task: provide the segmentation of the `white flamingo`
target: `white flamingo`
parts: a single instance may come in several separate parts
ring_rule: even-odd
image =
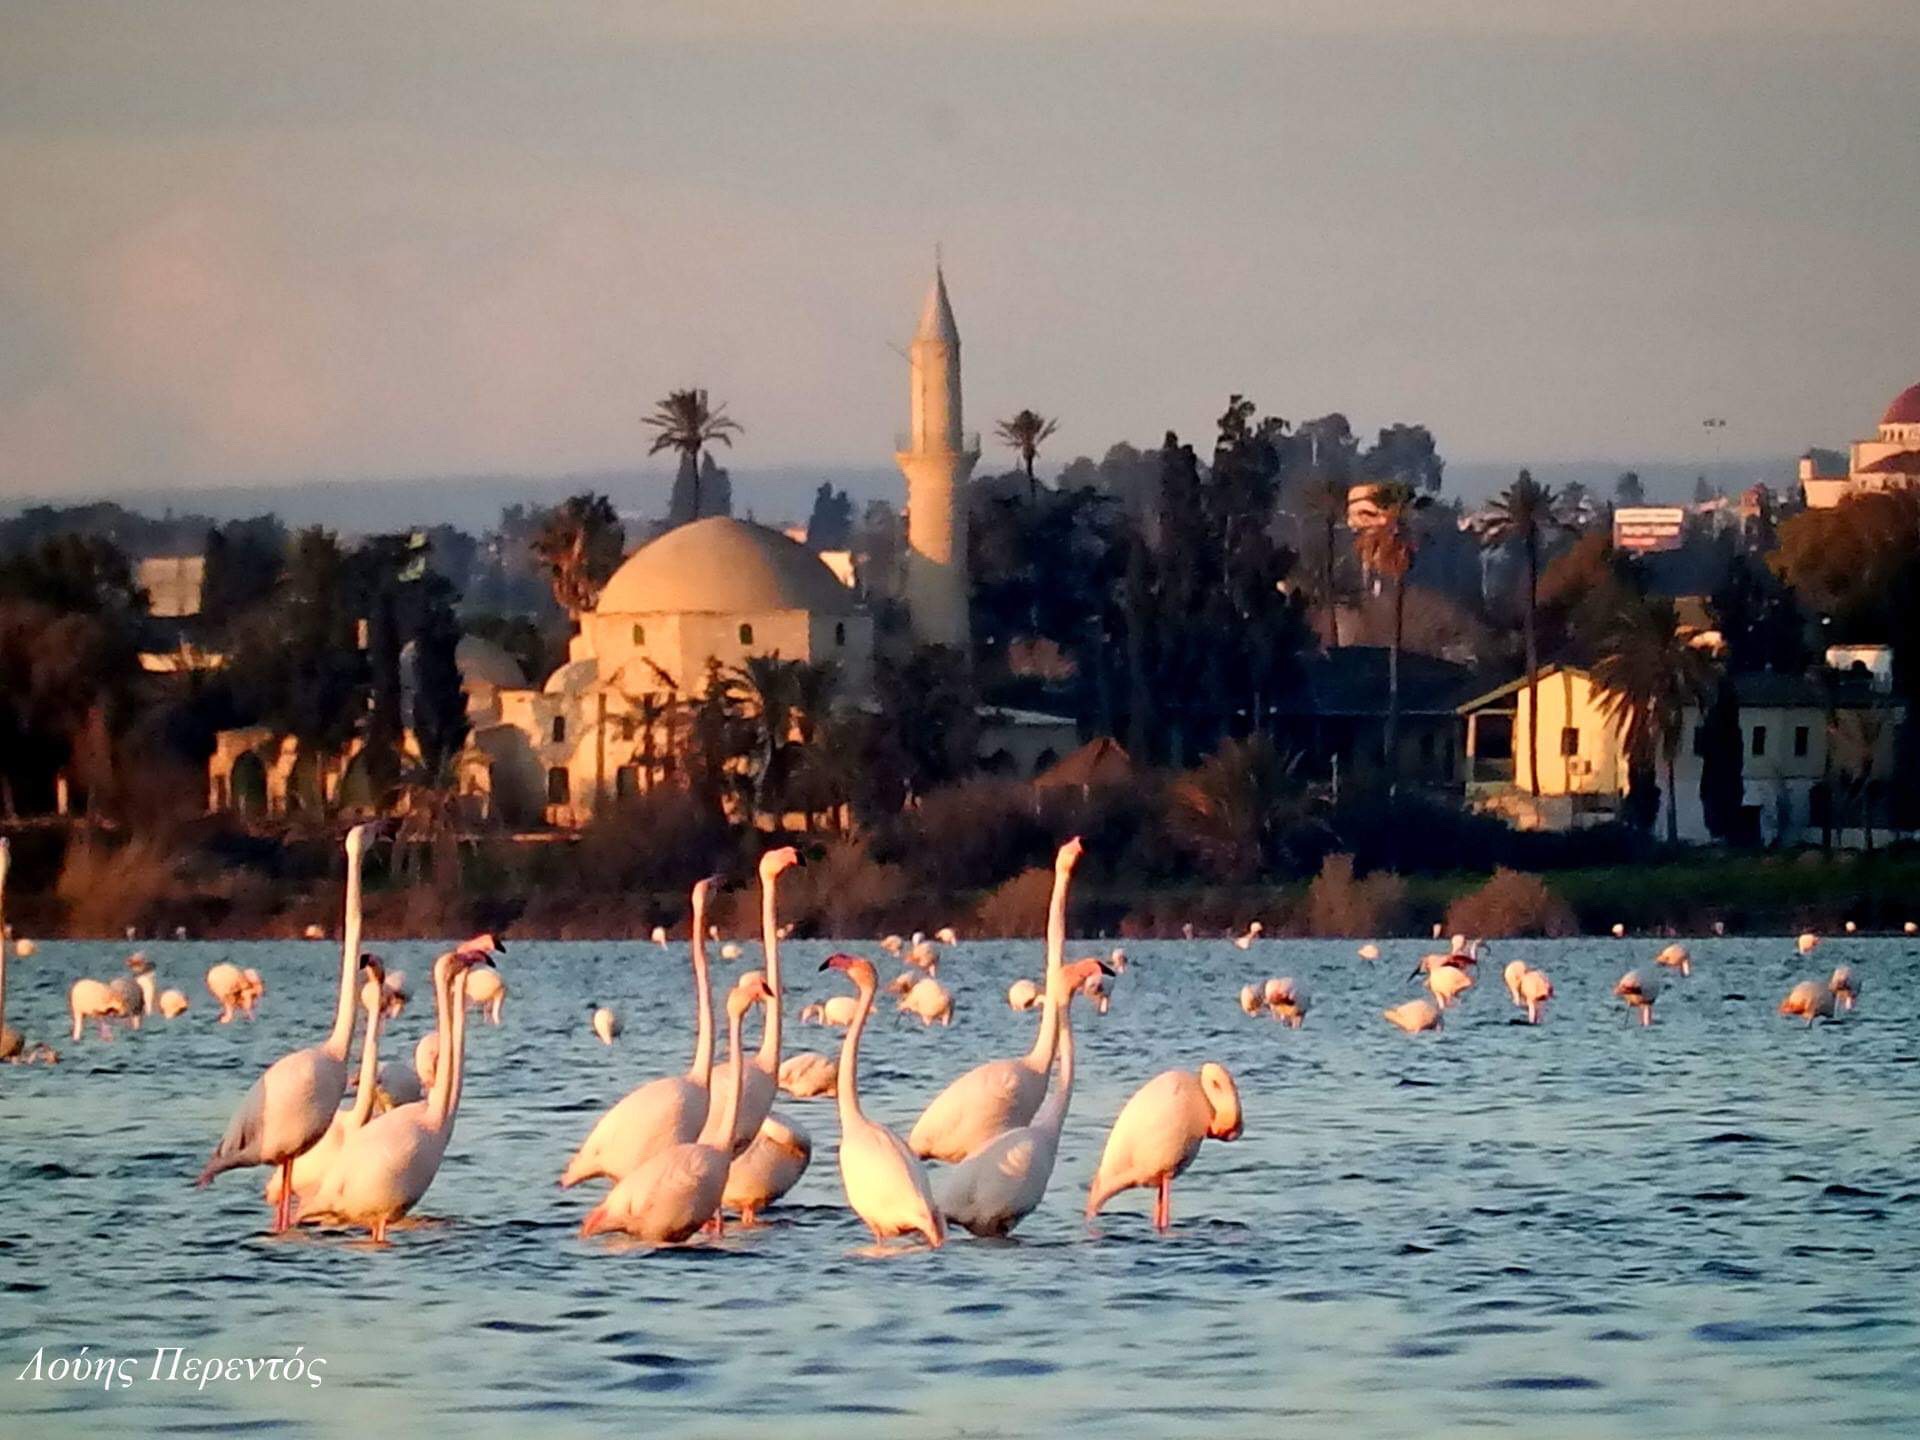
[[[837,1095],[840,1128],[839,1167],[848,1204],[880,1240],[913,1232],[923,1235],[930,1246],[937,1249],[945,1240],[944,1220],[934,1201],[926,1172],[910,1150],[889,1129],[865,1117],[858,1096],[858,1055],[860,1039],[875,998],[876,978],[870,961],[838,953],[824,961],[822,968],[843,971],[856,987],[859,1008],[842,1044]]]
[[[1171,1226],[1171,1188],[1173,1180],[1187,1169],[1207,1137],[1229,1142],[1240,1137],[1243,1126],[1241,1104],[1234,1079],[1225,1067],[1209,1060],[1195,1072],[1170,1069],[1144,1084],[1127,1102],[1114,1123],[1089,1191],[1085,1214],[1090,1222],[1112,1197],[1130,1188],[1155,1188],[1154,1226],[1163,1233]]]
[[[164,1018],[171,1020],[177,1018],[190,1008],[190,1003],[186,994],[177,988],[170,988],[159,993],[157,1008]]]
[[[1242,986],[1239,996],[1239,1003],[1244,1013],[1250,1016],[1259,1014],[1264,1004],[1262,989],[1250,983]]]
[[[1529,1024],[1537,1024],[1545,1003],[1554,998],[1554,989],[1550,978],[1541,970],[1528,967],[1520,979],[1519,988],[1519,1002],[1525,1007]]]
[[[491,1025],[497,1026],[502,1023],[503,1009],[508,992],[507,982],[494,969],[483,967],[474,971],[468,976],[466,990],[468,1004],[482,1010]]]
[[[898,1011],[917,1016],[925,1027],[937,1023],[944,1027],[951,1026],[954,1006],[952,995],[939,980],[929,976],[918,981],[898,1002]]]
[[[1655,958],[1655,963],[1663,968],[1678,970],[1682,976],[1691,976],[1691,957],[1689,949],[1683,944],[1676,942],[1665,946]]]
[[[1841,1008],[1852,1010],[1862,986],[1849,966],[1841,965],[1834,970],[1828,984]]]
[[[741,1225],[755,1225],[759,1213],[779,1202],[799,1181],[809,1167],[814,1144],[803,1126],[771,1111],[745,1151],[733,1162],[727,1173],[720,1208],[737,1212]]]
[[[1024,977],[1014,981],[1009,988],[1007,996],[1009,1007],[1016,1011],[1023,1012],[1032,1009],[1042,1001],[1040,987],[1032,980]]]
[[[834,1058],[815,1051],[801,1051],[783,1059],[779,1075],[779,1090],[796,1099],[817,1098],[834,1094],[837,1083],[838,1064]]]
[[[248,997],[248,986],[244,972],[238,967],[228,962],[218,962],[209,968],[205,977],[206,988],[222,1009],[218,1023],[229,1024],[241,1012],[243,1000]]]
[[[741,1096],[734,1123],[733,1145],[736,1156],[749,1146],[772,1107],[777,1090],[783,1035],[782,1015],[784,1004],[777,910],[777,888],[779,876],[799,863],[798,851],[790,846],[773,849],[762,856],[758,868],[762,899],[763,942],[766,980],[770,996],[766,1002],[761,1045],[749,1062],[749,1072],[743,1078]],[[727,1066],[739,1063],[737,1057],[715,1068],[714,1088],[728,1083]]]
[[[799,1023],[814,1024],[834,1028],[844,1028],[850,1024],[857,1010],[857,1002],[853,996],[835,995],[822,1002],[814,1002],[802,1007],[798,1016]]]
[[[1376,943],[1368,942],[1358,947],[1357,954],[1360,959],[1367,961],[1378,961],[1381,957],[1381,949]]]
[[[112,1040],[109,1019],[127,1019],[133,1014],[139,998],[136,989],[130,1000],[128,995],[108,984],[88,977],[75,981],[69,989],[68,1006],[72,1021],[71,1039],[78,1041],[83,1037],[86,1023],[90,1020],[96,1022],[101,1040]]]
[[[234,1116],[197,1183],[204,1186],[225,1170],[262,1164],[281,1168],[282,1192],[273,1227],[277,1234],[290,1224],[291,1170],[294,1160],[324,1136],[344,1095],[347,1077],[346,1061],[354,1027],[361,916],[361,874],[364,857],[374,840],[374,827],[362,824],[350,829],[344,845],[347,859],[346,914],[335,1022],[325,1042],[282,1056],[258,1079]]]
[[[1038,1033],[1027,1056],[985,1062],[952,1081],[921,1115],[909,1134],[908,1143],[914,1155],[953,1163],[962,1160],[1000,1132],[1029,1123],[1044,1099],[1054,1057],[1058,1030],[1056,993],[1063,964],[1068,899],[1073,872],[1084,850],[1076,836],[1058,850],[1049,909],[1046,945],[1046,987]]]
[[[1503,971],[1503,979],[1513,1002],[1516,1006],[1524,1004],[1520,983],[1528,968],[1525,962],[1517,959],[1507,963]]]
[[[753,1069],[742,1053],[742,1021],[747,1010],[757,1003],[777,1001],[760,970],[744,975],[726,999],[731,1062],[722,1076],[716,1069],[715,1091],[706,1122],[694,1142],[677,1144],[658,1152],[616,1184],[584,1220],[579,1234],[584,1238],[607,1231],[620,1231],[657,1244],[679,1244],[709,1224],[721,1229],[720,1210],[730,1165],[745,1077]]]
[[[1268,981],[1264,997],[1267,1007],[1273,1016],[1293,1028],[1300,1028],[1311,1007],[1311,999],[1304,985],[1291,977],[1282,977]]]
[[[1413,999],[1382,1011],[1382,1015],[1389,1023],[1409,1034],[1431,1030],[1438,1031],[1445,1027],[1441,1009],[1426,999]]]
[[[565,1167],[558,1183],[562,1189],[600,1176],[619,1181],[635,1171],[652,1156],[675,1145],[693,1143],[703,1129],[710,1110],[713,1034],[706,948],[706,912],[718,879],[709,876],[694,884],[691,895],[692,918],[690,951],[694,988],[695,1041],[691,1065],[684,1073],[654,1079],[633,1089],[602,1116]]]
[[[436,1005],[450,1017],[450,1036],[432,1095],[426,1101],[389,1110],[350,1135],[315,1200],[312,1217],[368,1227],[376,1244],[384,1244],[390,1223],[407,1215],[422,1199],[436,1177],[449,1145],[462,1097],[468,975],[492,964],[489,952],[467,948],[442,956],[435,964]]]
[[[1060,979],[1065,991],[1059,1000],[1058,1078],[1030,1125],[1007,1130],[958,1165],[942,1171],[934,1180],[935,1197],[947,1221],[980,1236],[1005,1236],[1041,1202],[1055,1166],[1061,1133],[1071,1100],[1075,1074],[1075,1054],[1071,1026],[1071,1000],[1083,992],[1086,979],[1102,973],[1102,962],[1085,959],[1063,967]]]
[[[137,951],[124,962],[140,995],[140,1011],[142,1015],[154,1013],[159,1009],[158,983],[155,966],[143,953]]]
[[[601,1006],[589,1001],[590,1028],[604,1045],[611,1046],[623,1030],[623,1023],[613,1007]]]
[[[1802,933],[1797,937],[1796,946],[1799,954],[1803,956],[1811,954],[1821,943],[1821,938],[1816,932],[1808,931]]]
[[[655,945],[663,949],[668,948],[669,942],[669,935],[665,926],[655,925],[652,929],[650,937]]]
[[[1264,930],[1262,922],[1256,919],[1251,922],[1246,932],[1235,938],[1234,943],[1236,947],[1244,951],[1250,949],[1254,943],[1262,937]]]
[[[1630,1009],[1639,1011],[1642,1026],[1650,1026],[1653,1019],[1653,1011],[1662,989],[1662,983],[1656,971],[1643,973],[1636,969],[1627,972],[1616,984],[1612,993],[1623,1000]]]
[[[1457,1003],[1462,995],[1474,986],[1475,982],[1471,973],[1457,966],[1448,964],[1437,967],[1428,974],[1427,986],[1442,1009]]]
[[[293,1196],[292,1214],[297,1223],[301,1208],[314,1197],[343,1148],[348,1133],[365,1125],[375,1112],[378,1095],[378,1032],[383,1017],[384,999],[379,962],[371,959],[363,966],[360,1002],[367,1015],[367,1029],[363,1040],[357,1092],[352,1106],[337,1111],[320,1140],[296,1157],[288,1174],[278,1169],[270,1170],[263,1199],[279,1211],[285,1186],[290,1182]]]

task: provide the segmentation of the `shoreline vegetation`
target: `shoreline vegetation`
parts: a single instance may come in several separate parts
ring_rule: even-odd
[[[1312,877],[1218,881],[1129,876],[1113,865],[1077,890],[1073,931],[1081,936],[1141,939],[1217,938],[1239,934],[1257,919],[1268,938],[1427,938],[1435,927],[1492,938],[1605,935],[1617,924],[1636,934],[1792,934],[1804,930],[1896,934],[1920,913],[1920,845],[1901,842],[1873,852],[1696,850],[1534,873],[1501,867],[1400,875],[1384,868],[1357,876],[1352,855],[1327,854]],[[165,938],[260,940],[300,938],[312,926],[335,933],[342,883],[331,872],[331,832],[262,836],[211,824],[164,841],[47,825],[9,826],[18,881],[8,912],[15,934],[45,939]],[[648,874],[650,856],[622,856],[601,836],[537,843],[492,836],[390,848],[368,878],[365,921],[368,938],[408,938],[499,928],[526,939],[636,941],[663,925],[676,940],[686,936],[685,889],[677,875]],[[1044,931],[1048,871],[1032,865],[990,884],[938,883],[837,836],[792,836],[809,862],[792,876],[789,912],[797,938],[865,939],[951,925],[963,939],[1038,938]],[[748,858],[716,905],[713,920],[725,936],[752,936],[758,921]]]

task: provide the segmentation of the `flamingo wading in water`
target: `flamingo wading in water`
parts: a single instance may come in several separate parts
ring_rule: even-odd
[[[1089,1192],[1085,1215],[1090,1222],[1112,1197],[1130,1188],[1156,1188],[1154,1226],[1162,1233],[1171,1227],[1171,1182],[1191,1164],[1205,1138],[1233,1141],[1242,1134],[1243,1120],[1237,1087],[1227,1068],[1209,1060],[1197,1072],[1170,1069],[1144,1084],[1126,1103],[1111,1130]]]

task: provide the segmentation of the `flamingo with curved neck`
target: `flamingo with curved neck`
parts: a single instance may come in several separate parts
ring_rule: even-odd
[[[697,881],[692,890],[691,960],[694,979],[696,1036],[691,1066],[684,1074],[657,1078],[633,1089],[602,1116],[565,1167],[558,1183],[563,1189],[599,1176],[621,1181],[655,1155],[671,1147],[696,1141],[708,1117],[712,1087],[713,1030],[706,943],[708,905],[719,882],[716,876]]]
[[[721,1205],[733,1156],[732,1141],[746,1076],[752,1067],[735,1062],[717,1091],[711,1111],[696,1141],[664,1149],[616,1185],[583,1220],[581,1238],[617,1229],[654,1243],[682,1243],[711,1221],[717,1233],[722,1230]],[[737,1062],[742,1058],[742,1021],[747,1010],[757,1003],[778,1003],[762,975],[758,971],[748,973],[727,997],[730,1055]]]
[[[298,1222],[302,1210],[319,1190],[333,1164],[337,1161],[349,1133],[363,1127],[372,1117],[379,1091],[378,1039],[385,1008],[384,973],[379,962],[369,957],[364,967],[360,1003],[367,1016],[355,1097],[351,1108],[338,1111],[320,1141],[297,1157],[292,1165],[290,1178],[293,1189],[293,1218]],[[280,1170],[271,1171],[265,1190],[266,1203],[279,1207],[284,1183]]]
[[[772,997],[768,1000],[761,1044],[742,1083],[742,1099],[736,1115],[733,1145],[737,1157],[753,1142],[772,1106],[777,1091],[782,1039],[783,993],[779,951],[780,929],[777,911],[777,883],[780,875],[800,862],[794,847],[781,847],[762,855],[758,869],[761,888],[763,942],[766,964],[766,978]],[[714,1070],[716,1088],[730,1083],[729,1066],[739,1063],[737,1057]]]
[[[861,1037],[874,1002],[878,981],[870,961],[839,953],[825,960],[820,968],[845,972],[858,991],[858,1007],[843,1042],[836,1095],[841,1129],[839,1167],[848,1203],[879,1239],[914,1233],[922,1235],[936,1249],[945,1241],[945,1223],[933,1197],[926,1171],[904,1143],[886,1127],[865,1117],[858,1095],[858,1055]]]
[[[361,874],[364,857],[374,840],[376,827],[362,823],[349,830],[344,846],[347,858],[346,914],[335,1022],[325,1042],[281,1057],[260,1077],[241,1104],[197,1182],[204,1186],[225,1170],[263,1164],[280,1168],[281,1196],[272,1230],[278,1234],[290,1224],[292,1162],[325,1135],[345,1092],[349,1052],[356,1015],[356,986],[361,925]]]
[[[954,1080],[925,1110],[908,1135],[908,1146],[918,1156],[957,1164],[999,1134],[1030,1123],[1044,1100],[1058,1038],[1060,1009],[1065,1002],[1057,988],[1063,965],[1069,893],[1073,872],[1084,850],[1077,836],[1060,847],[1056,859],[1046,938],[1046,969],[1042,1015],[1032,1047],[1025,1057],[987,1061]]]

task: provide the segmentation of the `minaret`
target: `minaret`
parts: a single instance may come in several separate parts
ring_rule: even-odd
[[[963,432],[959,336],[939,265],[909,352],[911,375],[911,418],[905,446],[895,457],[908,483],[906,595],[914,637],[920,642],[952,646],[966,653],[969,643],[967,544],[967,483],[979,453],[977,437],[971,439]]]

